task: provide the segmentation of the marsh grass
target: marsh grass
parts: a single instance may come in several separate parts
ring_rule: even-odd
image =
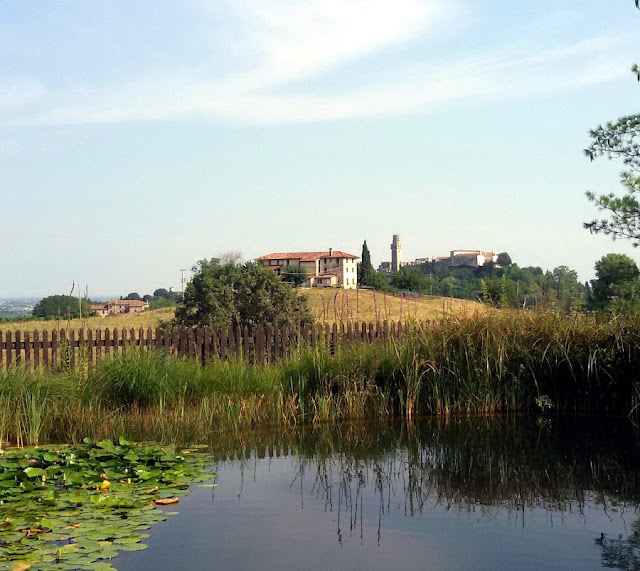
[[[288,359],[266,365],[242,360],[214,361],[202,366],[196,361],[132,349],[114,358],[102,359],[93,369],[82,372],[65,371],[55,375],[42,371],[29,372],[16,366],[0,374],[0,439],[24,445],[47,441],[76,442],[88,435],[99,438],[124,436],[130,439],[188,443],[230,430],[238,431],[255,430],[262,426],[293,426],[309,424],[331,424],[344,420],[435,415],[513,413],[521,411],[540,412],[540,403],[546,403],[545,413],[638,414],[637,398],[640,378],[640,322],[636,319],[601,320],[587,316],[544,313],[501,313],[462,319],[448,317],[428,324],[412,323],[404,336],[392,340],[339,345],[333,354],[324,344],[317,348],[298,347]]]

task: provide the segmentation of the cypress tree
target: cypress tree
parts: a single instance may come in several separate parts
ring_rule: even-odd
[[[366,239],[363,243],[362,250],[361,261],[358,265],[358,281],[360,285],[375,287],[376,285],[376,274],[371,262],[370,252],[367,246]]]

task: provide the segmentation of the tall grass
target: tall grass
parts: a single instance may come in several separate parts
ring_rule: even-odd
[[[93,369],[55,375],[13,367],[0,375],[0,440],[21,444],[54,441],[74,442],[88,435],[97,437],[126,435],[131,438],[183,442],[204,439],[228,429],[251,430],[268,425],[288,426],[309,423],[332,423],[350,419],[383,418],[400,415],[410,418],[420,415],[485,414],[546,409],[562,413],[627,414],[638,411],[637,400],[640,384],[640,319],[599,320],[593,317],[546,313],[517,313],[476,316],[471,319],[446,318],[426,325],[412,324],[403,337],[371,344],[341,344],[332,354],[327,346],[298,348],[290,358],[267,365],[242,360],[214,361],[203,366],[194,361],[132,349],[114,358],[101,360]]]

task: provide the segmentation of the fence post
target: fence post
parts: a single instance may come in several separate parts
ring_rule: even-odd
[[[20,365],[22,361],[21,340],[21,332],[19,331],[15,331],[15,346],[14,361],[16,365]]]

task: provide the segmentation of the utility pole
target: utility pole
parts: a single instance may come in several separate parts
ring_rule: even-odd
[[[182,287],[181,292],[184,296],[185,284],[184,272],[188,271],[185,269],[180,269],[181,273],[181,285]]]

